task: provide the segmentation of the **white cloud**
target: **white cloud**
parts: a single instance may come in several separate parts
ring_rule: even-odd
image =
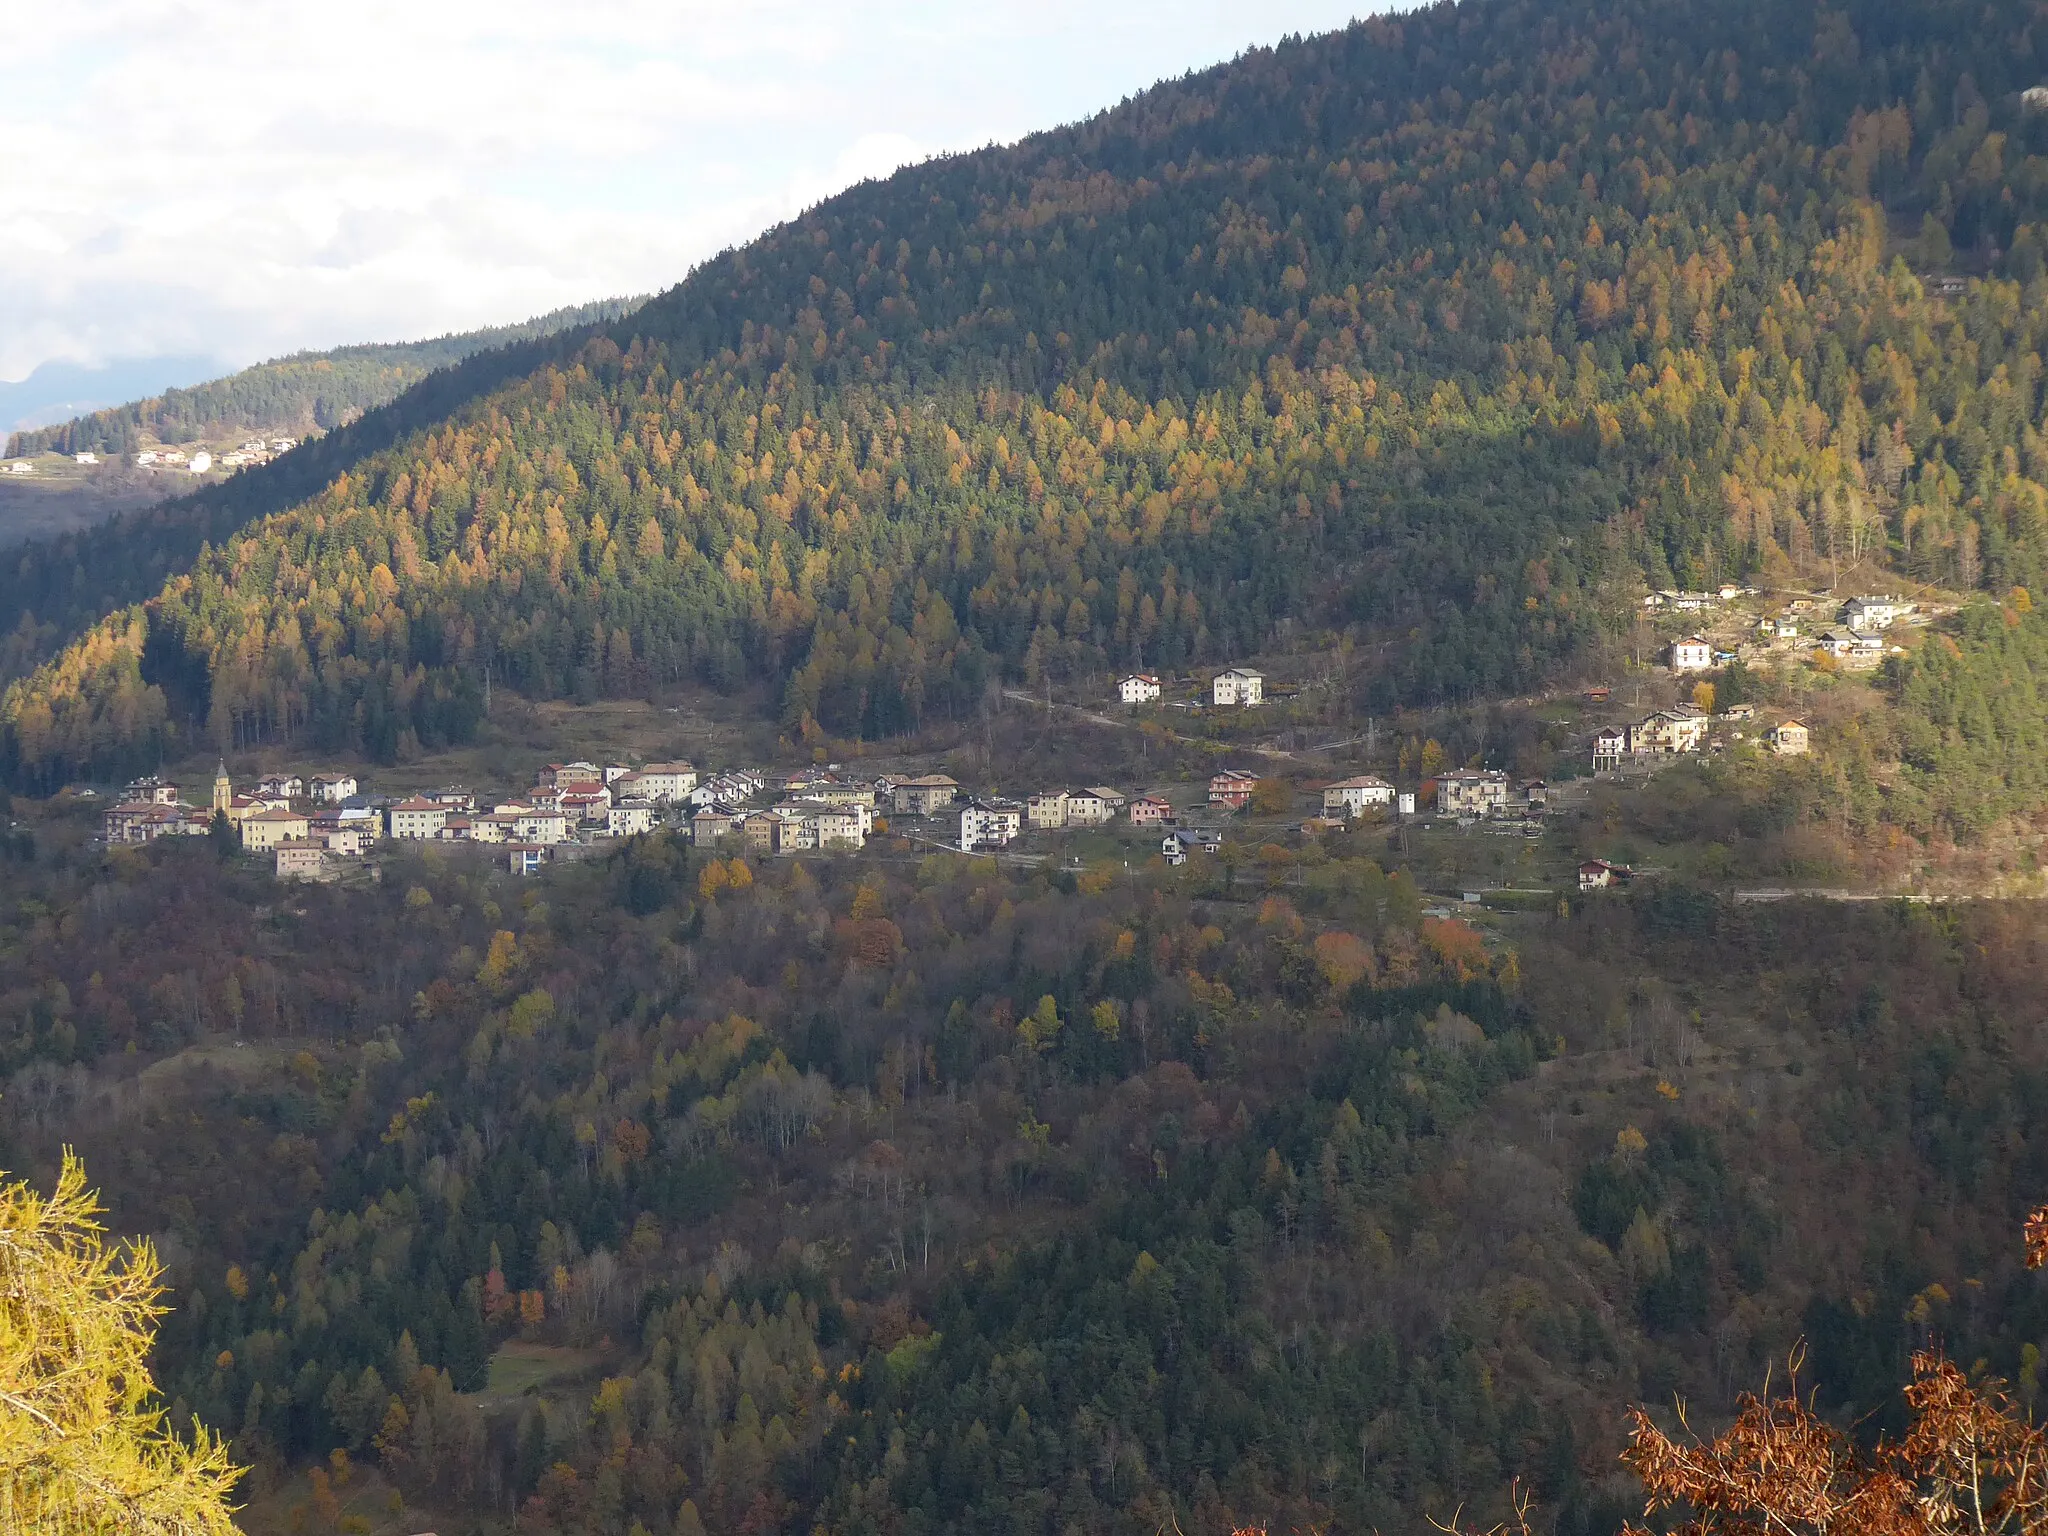
[[[1348,0],[1266,0],[1255,16],[1216,0],[983,0],[978,5],[890,0],[859,8],[820,0],[355,0],[341,7],[233,0],[15,0],[9,8],[9,87],[0,110],[0,379],[21,377],[40,362],[205,352],[236,362],[306,346],[427,334],[517,318],[565,303],[670,285],[696,261],[854,182],[941,150],[965,148],[1077,117],[1148,83],[1290,31],[1336,26],[1362,5]]]

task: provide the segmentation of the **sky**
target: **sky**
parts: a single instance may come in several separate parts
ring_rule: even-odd
[[[9,0],[0,109],[0,381],[20,380],[41,363],[205,356],[232,367],[303,348],[413,338],[525,318],[569,303],[669,287],[697,262],[854,183],[940,152],[978,147],[1086,116],[1153,83],[1282,37],[1337,28],[1381,0],[867,0],[346,0]]]

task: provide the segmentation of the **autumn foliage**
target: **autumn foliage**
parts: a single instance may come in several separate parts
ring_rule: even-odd
[[[1906,1434],[1865,1449],[1813,1410],[1811,1394],[1801,1394],[1797,1354],[1783,1395],[1744,1395],[1732,1424],[1712,1440],[1667,1435],[1640,1407],[1632,1412],[1630,1441],[1622,1459],[1646,1488],[1645,1519],[1671,1513],[1687,1516],[1669,1529],[1677,1536],[1823,1536],[1831,1531],[1867,1536],[1958,1536],[1968,1533],[2025,1533],[2048,1529],[2048,1435],[2016,1404],[1996,1377],[1971,1378],[1935,1351],[1921,1350],[1912,1357],[1913,1380],[1904,1393],[1910,1419]],[[2030,1214],[2025,1227],[2028,1267],[2048,1265],[2048,1206]],[[1648,1536],[1648,1527],[1630,1525],[1625,1536]]]
[[[117,1531],[143,1536],[230,1536],[230,1495],[241,1475],[221,1441],[200,1429],[189,1442],[172,1433],[148,1364],[161,1306],[160,1266],[150,1245],[109,1245],[103,1240],[98,1200],[87,1189],[81,1164],[67,1153],[54,1193],[45,1200],[20,1180],[0,1184],[0,1530],[78,1536]]]

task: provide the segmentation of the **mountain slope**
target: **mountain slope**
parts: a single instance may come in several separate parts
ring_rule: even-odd
[[[381,882],[279,891],[266,873],[185,840],[67,859],[64,809],[36,806],[0,845],[13,902],[0,909],[0,1128],[11,1167],[39,1172],[75,1143],[112,1199],[117,1231],[152,1230],[177,1271],[159,1378],[281,1488],[294,1467],[375,1468],[414,1508],[368,1506],[379,1529],[551,1533],[1019,1530],[1057,1534],[1282,1527],[1420,1532],[1456,1507],[1493,1511],[1519,1476],[1561,1536],[1607,1536],[1634,1501],[1610,1475],[1624,1406],[1682,1394],[1712,1416],[1804,1336],[1822,1404],[1853,1419],[1893,1399],[1905,1349],[1929,1338],[2031,1384],[2048,1301],[2022,1269],[2013,1226],[2048,1181],[2048,954],[2040,903],[1731,905],[1676,883],[1581,899],[1478,931],[1431,917],[1369,830],[1299,845],[1300,883],[1250,888],[1220,860],[1102,880],[983,860],[744,862],[657,837],[525,882],[458,851],[391,861]],[[261,1523],[251,1533],[306,1529],[319,1495],[293,1493]]]
[[[2016,94],[2047,72],[2024,5],[1792,5],[1644,0],[1612,7],[1476,0],[1258,53],[1022,145],[939,161],[854,190],[714,263],[580,351],[468,404],[247,529],[7,695],[13,771],[36,780],[128,762],[191,719],[223,744],[299,734],[380,754],[463,735],[486,672],[535,694],[632,693],[682,677],[778,679],[789,721],[881,734],[978,699],[984,677],[1237,657],[1302,624],[1390,642],[1367,686],[1376,702],[1522,687],[1590,663],[1622,628],[1639,584],[1807,572],[1872,543],[1908,575],[2003,589],[2040,571],[2048,457],[2040,437],[2042,201],[2048,190],[2048,126]],[[1984,275],[1929,286],[1914,268]]]
[[[273,359],[229,375],[37,429],[14,433],[7,445],[9,457],[45,452],[126,454],[145,438],[175,444],[246,432],[303,434],[330,430],[392,400],[428,374],[480,352],[621,318],[645,300],[629,297],[564,308],[521,323],[446,335],[421,342],[355,345]]]

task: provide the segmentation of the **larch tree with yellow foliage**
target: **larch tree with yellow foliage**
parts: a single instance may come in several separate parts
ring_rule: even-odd
[[[226,1444],[195,1424],[190,1442],[170,1431],[147,1360],[162,1307],[161,1265],[148,1242],[109,1246],[103,1239],[98,1198],[86,1188],[83,1166],[67,1150],[55,1192],[46,1200],[24,1181],[0,1182],[0,1530],[58,1536],[226,1536],[234,1531],[229,1498],[242,1470],[229,1461]]]

